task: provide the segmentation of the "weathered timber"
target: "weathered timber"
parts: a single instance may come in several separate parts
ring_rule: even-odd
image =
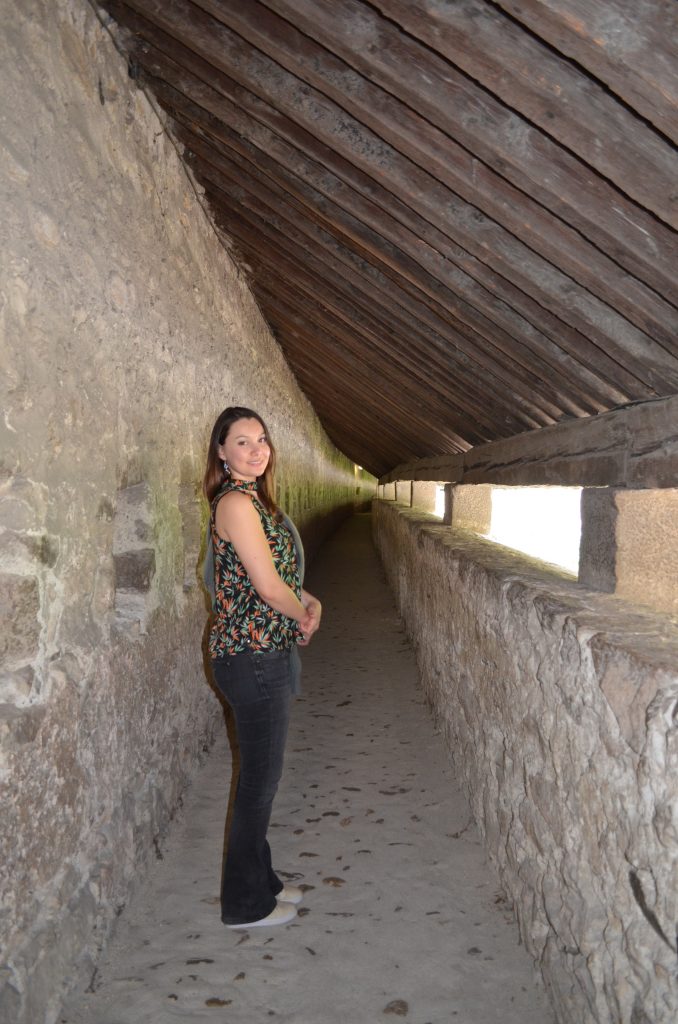
[[[587,419],[574,420],[473,448],[461,457],[426,459],[399,465],[379,479],[381,484],[400,479],[431,480],[451,480],[458,483],[483,483],[526,486],[533,485],[608,486],[639,489],[678,487],[678,395],[638,404]]]
[[[472,407],[478,384],[470,380],[466,383],[452,367],[440,365],[437,373],[394,342],[395,336],[376,331],[379,322],[371,321],[364,307],[352,308],[346,304],[351,294],[339,289],[332,293],[317,287],[318,280],[309,269],[294,274],[293,281],[286,272],[293,265],[289,253],[279,245],[271,244],[268,258],[261,258],[251,246],[251,233],[240,223],[236,226],[232,214],[222,221],[241,246],[248,264],[259,273],[253,286],[269,321],[279,325],[280,303],[288,307],[294,301],[292,312],[314,330],[308,334],[307,345],[317,350],[319,337],[323,339],[322,349],[329,355],[335,350],[339,337],[354,354],[365,371],[366,385],[364,401],[374,401],[374,379],[384,384],[390,368],[399,368],[400,376],[397,386],[401,399],[415,400],[432,417],[440,416],[444,422],[461,432],[460,441],[473,443],[469,425],[475,435],[480,430],[484,437],[510,434],[513,423],[530,421],[532,428],[542,424],[518,405],[508,405],[498,396],[490,415]],[[281,345],[287,353],[287,337],[283,331],[280,336]],[[291,358],[292,367],[296,369],[296,362]]]
[[[316,306],[304,307],[304,300],[308,301],[308,293],[294,286],[290,295],[268,283],[257,285],[257,296],[264,305],[272,325],[283,330],[281,345],[289,355],[294,368],[298,357],[303,360],[307,357],[303,348],[294,353],[287,332],[296,339],[303,338],[306,351],[316,352],[328,367],[337,353],[347,352],[347,359],[355,361],[354,369],[365,386],[365,404],[375,403],[374,382],[387,384],[390,379],[394,380],[393,394],[398,396],[402,415],[405,399],[419,398],[413,404],[414,409],[425,410],[433,431],[443,428],[458,448],[467,448],[474,442],[469,435],[469,419],[459,419],[463,408],[453,394],[444,390],[430,393],[425,389],[417,396],[418,387],[406,377],[399,380],[393,376],[400,363],[374,355],[360,334],[357,339],[346,324],[330,310]],[[479,418],[472,430],[473,434],[487,437],[488,429]],[[321,354],[316,341],[319,336],[324,336],[325,344]],[[510,435],[510,427],[508,422],[503,430],[506,437]]]
[[[329,399],[329,412],[336,402],[336,385],[341,384],[346,395],[351,397],[350,408],[367,408],[364,398],[364,390],[379,385],[379,430],[384,432],[377,446],[390,455],[395,450],[420,451],[422,431],[427,431],[448,451],[466,450],[470,445],[455,432],[453,424],[443,408],[435,421],[437,425],[433,428],[429,419],[429,407],[425,404],[418,405],[422,413],[403,415],[403,409],[408,403],[409,395],[394,385],[387,367],[381,367],[376,371],[337,344],[332,344],[328,354],[320,354],[308,346],[307,338],[301,330],[295,331],[287,321],[288,336],[285,351],[297,356],[295,372],[305,379],[317,378],[317,384],[311,384],[316,393],[323,388]],[[371,426],[368,433],[374,434],[374,417],[370,416]],[[328,378],[328,371],[331,367],[332,373],[331,384]],[[273,326],[279,321],[274,317]]]
[[[565,372],[576,358],[575,378],[586,382],[586,390],[592,397],[601,392],[602,381],[608,382],[607,407],[653,392],[631,377],[613,341],[606,349],[596,346],[502,279],[495,279],[493,285],[503,296],[498,300],[482,285],[455,264],[454,259],[463,260],[464,255],[431,225],[417,218],[396,199],[368,183],[375,197],[364,197],[365,177],[335,156],[333,163],[337,173],[331,174],[262,123],[266,121],[282,132],[289,132],[289,122],[281,123],[272,108],[237,87],[222,75],[217,81],[221,90],[234,89],[228,99],[149,47],[137,52],[138,61],[152,73],[160,72],[177,87],[167,99],[168,86],[155,80],[153,86],[160,98],[171,108],[190,102],[184,94],[193,96],[191,119],[195,119],[195,108],[202,107],[206,114],[231,119],[234,129],[258,149],[257,161],[264,166],[269,152],[279,163],[267,169],[316,214],[321,213],[326,225],[339,228],[343,237],[355,240],[369,253],[387,261],[405,283],[410,282],[441,306],[456,320],[460,318],[493,345],[497,345],[520,362],[520,343]],[[293,138],[297,146],[309,148],[308,134],[297,129]],[[309,147],[322,150],[317,154],[318,162],[327,156],[313,139]],[[251,117],[242,113],[248,103],[253,107]],[[355,189],[343,182],[346,178],[355,180]],[[602,375],[597,380],[590,375],[594,368]],[[411,232],[402,221],[413,221]],[[384,207],[393,209],[392,222]],[[312,192],[302,183],[311,181]],[[415,261],[408,260],[406,254],[412,252]],[[509,303],[520,306],[519,313]],[[423,244],[422,234],[429,244]]]
[[[555,303],[563,320],[588,334],[593,342],[608,348],[615,342],[623,350],[623,362],[649,383],[656,394],[670,394],[678,388],[678,360],[618,314],[533,253],[501,228],[457,197],[394,150],[320,92],[304,84],[259,50],[243,46],[241,39],[225,25],[191,7],[190,23],[186,21],[186,0],[135,0],[129,5],[141,10],[167,31],[182,32],[194,47],[200,50],[214,67],[227,72],[256,94],[274,100],[276,106],[290,118],[305,125],[315,135],[378,180],[384,181],[425,218],[437,222],[448,236],[462,244],[480,266],[495,272],[489,275],[490,287],[500,278],[512,278],[519,288],[545,307]],[[237,13],[228,9],[222,16],[237,22],[241,32],[244,15],[239,8]],[[248,22],[247,32],[258,40],[261,32]],[[271,48],[277,53],[277,42],[271,39]]]
[[[325,364],[343,350],[347,359],[353,359],[354,385],[363,391],[363,402],[373,398],[374,380],[379,380],[380,394],[390,390],[402,407],[408,401],[414,409],[426,409],[428,417],[458,431],[465,428],[459,420],[460,405],[456,393],[458,386],[453,373],[440,366],[439,373],[443,386],[407,350],[393,344],[393,339],[381,335],[378,321],[356,303],[350,304],[350,294],[338,289],[322,288],[312,269],[297,267],[271,233],[266,257],[254,255],[248,244],[251,234],[247,225],[232,212],[221,221],[232,237],[245,245],[245,256],[257,271],[255,293],[259,297],[266,295],[263,303],[271,320],[275,320],[275,298],[281,298],[288,303],[296,302],[296,312],[317,331],[307,339],[308,348],[317,348],[317,337],[323,337]],[[455,439],[462,444],[477,443],[481,419],[477,417],[470,435],[467,419],[466,434]],[[515,421],[515,415],[508,414],[508,423],[502,431],[507,436],[511,431],[510,424]],[[284,335],[279,339],[287,352],[288,341]],[[291,359],[294,370],[297,363]]]
[[[439,0],[428,0],[425,19],[408,0],[376,0],[376,8],[439,52],[549,136],[558,141],[643,206],[676,228],[678,207],[672,198],[678,173],[676,155],[669,143],[575,64],[557,54],[509,18],[482,0],[467,0],[452,4]],[[364,31],[366,17],[355,0],[331,0],[337,21],[341,16],[335,8],[348,6],[347,18]],[[285,8],[306,4],[309,0],[280,0]],[[354,42],[356,51],[365,49],[367,32]],[[312,0],[325,10],[330,0]],[[264,0],[278,8],[279,0]],[[474,152],[482,153],[474,138]],[[589,0],[587,8],[596,7]]]
[[[461,482],[464,470],[463,454],[447,456],[429,456],[400,464],[379,478],[379,484],[385,484],[400,480],[447,482],[456,483]]]
[[[414,230],[426,231],[433,245],[442,250],[441,257],[434,247],[422,249],[421,243],[415,238],[413,242],[415,248],[429,263],[438,264],[431,266],[432,274],[440,273],[439,266],[448,278],[462,279],[458,289],[472,290],[472,298],[482,304],[484,289],[479,290],[472,278],[468,278],[463,270],[460,274],[450,258],[459,257],[459,251],[451,253],[448,241],[422,220],[414,223]],[[290,132],[290,123],[280,124],[276,114],[268,105],[254,99],[252,95],[234,84],[224,76],[218,76],[219,87],[224,90],[233,103],[240,103],[246,110],[249,103],[253,120],[252,124],[256,126],[262,120],[266,120],[280,131]],[[606,358],[599,348],[571,334],[571,330],[562,324],[557,325],[553,316],[553,327],[549,326],[546,330],[561,341],[570,350],[577,354],[583,347],[580,373],[586,375],[585,363],[595,367],[599,361]],[[533,305],[524,296],[500,280],[499,286],[507,295],[508,300],[516,302],[519,306],[522,299],[522,311],[526,313],[528,320],[517,326],[517,333],[527,339],[531,336],[531,325],[527,322],[540,317],[548,319],[551,315],[541,307]],[[215,110],[223,116],[228,117],[233,109],[230,103],[224,104],[217,93],[215,104],[208,86],[194,80],[192,88],[197,89],[200,100],[211,110]],[[184,93],[191,85],[185,83],[185,72],[175,68],[156,51],[151,62],[151,70],[155,72],[160,60],[160,72],[170,79],[175,72],[181,79],[177,84]],[[206,67],[204,61],[192,54],[185,54],[184,49],[167,37],[162,39],[163,46],[179,49],[178,59],[186,59],[206,77],[218,75],[213,69]],[[394,207],[395,224],[411,214],[407,207],[403,207],[390,196],[383,197],[377,192],[376,199],[380,202],[381,212],[378,207],[374,207],[376,215],[376,226],[380,224],[379,213],[383,224],[383,208],[387,203]],[[319,145],[302,130],[296,130],[302,137],[293,139],[299,146],[320,148],[319,161],[325,158],[325,147]],[[615,377],[615,365],[607,358],[605,374],[613,380],[619,380],[620,376],[624,379],[624,371],[617,363],[617,373]],[[352,168],[339,160],[338,171],[345,178],[350,175],[356,176]],[[366,179],[357,173],[357,188],[365,187]],[[496,320],[498,307],[496,301],[489,310]],[[353,206],[363,198],[358,194],[353,193],[352,200]],[[639,395],[638,386],[634,387],[629,384],[631,395]],[[515,318],[515,314],[506,303],[503,307],[508,310],[508,316]],[[137,55],[142,65],[147,66],[142,52]],[[267,141],[271,145],[276,144],[276,136],[270,136]],[[395,235],[396,242],[400,251],[405,246]],[[629,397],[628,393],[617,397],[617,403]],[[367,202],[367,214],[369,217],[372,204]],[[156,84],[155,88],[160,92],[162,97],[162,86]],[[241,124],[240,131],[246,131],[248,127]],[[374,182],[367,182],[374,187]],[[349,196],[347,206],[351,200]],[[459,306],[459,297],[456,304]]]
[[[665,156],[670,151],[630,98],[635,84],[615,89],[605,75],[615,62],[613,33],[633,68],[630,0],[609,0],[607,21],[581,0],[521,0],[520,12],[512,0],[430,0],[415,6],[396,0],[166,0],[103,0],[124,27],[117,40],[170,116],[167,128],[182,144],[226,249],[240,262],[265,317],[334,443],[375,473],[431,453],[460,457],[464,474],[511,471],[510,459],[494,467],[500,448],[516,438],[548,438],[553,421],[589,423],[598,477],[613,476],[619,452],[601,441],[599,412],[678,391],[676,234],[642,203],[638,190],[658,192],[656,137]],[[644,442],[627,459],[627,473],[647,470],[654,451],[654,473],[675,480],[669,448],[656,447],[652,421],[637,421],[636,433]],[[647,12],[662,12],[662,0],[644,0],[637,14],[638,48],[649,67],[652,44],[660,63],[673,44],[652,36]],[[570,50],[534,30],[534,16],[553,20]],[[571,461],[561,459],[531,458],[567,478]],[[675,97],[664,87],[660,114],[675,109]],[[659,92],[661,75],[649,70],[644,82]],[[598,71],[591,54],[604,49]]]
[[[395,147],[484,212],[654,338],[672,348],[678,335],[678,311],[656,294],[658,254],[653,246],[651,261],[642,266],[630,236],[640,236],[643,253],[649,247],[648,216],[604,184],[608,196],[607,216],[600,218],[600,196],[583,207],[589,180],[598,194],[602,184],[584,163],[578,167],[578,180],[564,190],[557,171],[536,183],[538,189],[546,179],[552,192],[547,198],[554,212],[537,203],[525,187],[540,166],[525,136],[544,142],[540,132],[524,123],[518,148],[515,129],[509,133],[515,153],[499,147],[504,136],[484,128],[463,112],[472,100],[457,93],[478,90],[467,79],[358,0],[263,0],[264,5],[286,16],[316,39],[330,39],[333,51],[363,75],[391,92],[382,92],[346,68],[339,82],[332,66],[321,74],[314,54],[310,72],[302,52],[286,65],[319,87],[330,76],[335,90],[327,92]],[[469,0],[463,5],[428,6],[426,19],[408,2],[384,2],[379,5],[391,18],[397,15],[410,32],[425,34],[427,43],[444,51],[477,79],[488,62],[503,59],[496,67],[502,88],[515,94],[512,69],[518,82],[533,80],[543,89],[566,92],[557,110],[572,122],[570,133],[581,145],[585,160],[588,147],[607,161],[613,153],[618,175],[624,176],[627,163],[647,188],[650,184],[644,172],[652,156],[643,151],[644,162],[617,138],[624,127],[634,128],[634,145],[643,131],[657,135],[571,65],[559,59],[482,0]],[[577,106],[561,80],[575,76],[608,105],[631,124],[617,127],[616,133],[586,105]],[[678,242],[665,230],[667,251],[661,271],[678,302],[678,288],[673,267],[678,260]],[[665,162],[671,162],[672,180],[678,176],[678,156],[660,139]],[[549,78],[549,61],[562,65],[561,74]],[[484,27],[488,28],[494,49],[482,45]],[[560,123],[551,109],[545,119],[548,125]],[[219,8],[219,1],[205,0],[201,6]],[[589,146],[589,135],[597,131],[597,146]],[[595,245],[614,251],[614,261]],[[518,120],[515,114],[502,110],[501,116]],[[547,106],[554,107],[553,96],[548,95]],[[639,219],[644,229],[630,226]],[[521,112],[534,121],[531,110]],[[513,186],[497,170],[512,178]],[[620,263],[630,271],[621,273]]]
[[[674,141],[678,144],[678,76],[676,72],[676,41],[678,37],[678,4],[673,0],[655,0],[651,4],[622,0],[607,0],[603,3],[593,3],[589,0],[496,0],[497,4],[535,34],[541,36],[556,49],[586,69]]]
[[[298,362],[308,362],[311,355],[316,356],[319,372],[342,365],[347,368],[356,396],[365,405],[373,403],[375,384],[379,387],[379,403],[386,397],[390,398],[402,422],[404,408],[409,409],[408,420],[422,429],[436,430],[430,426],[432,422],[439,424],[454,441],[457,448],[466,447],[475,442],[473,436],[488,436],[478,425],[471,432],[467,423],[460,422],[458,405],[451,393],[447,399],[442,392],[434,393],[427,382],[409,372],[397,355],[384,351],[380,354],[364,324],[359,332],[348,325],[337,308],[314,308],[312,302],[306,310],[299,302],[299,298],[311,299],[310,281],[302,292],[303,282],[297,281],[292,298],[297,300],[296,314],[303,313],[306,323],[304,348],[294,350],[288,333],[281,344],[296,372]],[[273,325],[282,323],[291,332],[291,322],[280,314],[285,299],[270,288],[260,285],[256,294],[266,296]],[[326,339],[325,349],[321,355],[314,343],[322,330]],[[367,336],[367,343],[363,343],[363,336]]]
[[[515,378],[515,371],[497,366],[493,373],[467,356],[455,346],[459,340],[454,329],[440,321],[444,334],[435,334],[399,305],[388,290],[384,296],[371,286],[370,273],[361,261],[355,270],[349,261],[338,259],[328,237],[320,228],[306,223],[286,209],[283,192],[277,195],[269,182],[263,187],[256,171],[235,157],[235,167],[229,167],[222,154],[218,154],[189,131],[179,131],[179,137],[191,149],[191,160],[203,183],[211,182],[219,187],[219,193],[210,192],[210,200],[217,209],[240,209],[258,232],[249,249],[268,253],[288,237],[292,243],[285,247],[288,256],[313,269],[317,277],[314,295],[315,301],[325,302],[323,278],[329,276],[331,292],[340,284],[351,286],[345,297],[347,308],[354,307],[362,295],[364,307],[377,315],[396,351],[399,337],[405,338],[408,355],[412,358],[414,371],[427,376],[434,391],[441,386],[451,389],[448,396],[470,412],[475,408],[478,422],[484,422],[481,396],[478,390],[478,372],[483,372],[483,387],[491,402],[506,401],[508,382]],[[501,432],[505,432],[511,418],[507,411],[513,405],[540,414],[534,402],[542,395],[542,409],[551,420],[559,418],[558,410],[570,405],[566,394],[557,392],[557,381],[549,380],[548,367],[542,368],[543,380],[536,376],[540,361],[533,358],[533,363],[517,382],[519,393],[511,393],[508,409],[498,409],[493,426]],[[441,372],[455,374],[465,390],[460,396],[453,382],[437,376]],[[294,280],[296,270],[292,265],[289,276]],[[556,404],[549,406],[549,395]],[[474,403],[468,407],[465,398]]]
[[[517,418],[530,418],[533,428],[561,418],[546,397],[553,388],[526,371],[519,379],[512,373],[502,378],[500,368],[493,372],[465,356],[454,344],[454,333],[447,330],[448,337],[437,335],[394,303],[387,305],[388,297],[366,288],[365,281],[349,266],[335,262],[336,275],[329,290],[325,280],[332,263],[326,250],[314,249],[322,258],[321,262],[299,254],[299,248],[295,247],[295,236],[301,235],[290,224],[280,220],[273,214],[266,216],[265,226],[253,214],[246,218],[256,233],[249,235],[248,262],[256,261],[264,243],[268,253],[280,249],[288,258],[289,277],[280,280],[279,289],[284,296],[291,282],[299,283],[295,265],[314,274],[315,285],[309,301],[303,305],[309,313],[316,305],[327,306],[333,295],[341,293],[348,320],[354,330],[360,324],[351,314],[351,310],[368,314],[376,319],[375,330],[384,337],[384,355],[405,352],[412,373],[427,383],[434,395],[439,391],[476,422],[502,434],[508,432]],[[222,197],[214,192],[208,192],[215,211],[232,211],[234,207],[224,207]],[[271,258],[264,256],[262,265],[270,265]],[[562,406],[570,404],[562,395]]]
[[[359,383],[365,376],[364,369],[348,367],[332,355],[328,357],[308,348],[303,339],[299,339],[292,333],[288,338],[288,346],[299,345],[299,358],[295,374],[301,386],[312,402],[329,434],[334,430],[350,441],[351,451],[357,453],[360,448],[360,463],[376,475],[388,465],[394,450],[420,452],[422,424],[433,441],[451,452],[459,448],[453,433],[441,423],[433,429],[425,418],[403,414],[405,396],[391,393],[388,389],[382,391],[379,377],[371,380],[380,387],[378,402],[379,415],[376,426],[374,414],[365,407]],[[349,425],[345,421],[345,414],[337,410],[350,410]]]
[[[562,407],[565,412],[573,399],[583,404],[568,411],[580,415],[585,405],[601,400],[618,404],[628,397],[617,392],[616,398],[582,361],[575,362],[546,339],[537,341],[537,333],[527,322],[523,322],[523,340],[516,340],[521,325],[509,322],[515,336],[509,339],[497,325],[484,321],[481,312],[470,311],[464,319],[473,329],[473,336],[465,331],[465,323],[458,319],[460,302],[457,293],[446,298],[444,286],[429,277],[430,287],[422,293],[420,287],[410,288],[410,281],[422,285],[422,273],[408,274],[401,247],[393,249],[394,257],[390,267],[397,271],[392,278],[398,289],[391,288],[391,302],[401,303],[404,293],[414,296],[421,315],[438,331],[461,333],[476,347],[484,341],[488,352],[495,350],[495,358],[504,363],[504,372],[511,376],[516,365],[555,379],[568,381],[569,399]],[[269,191],[279,182],[282,190],[297,203],[298,221],[306,218],[320,224],[325,231],[332,232],[345,245],[359,246],[366,260],[375,261],[381,275],[389,275],[390,269],[376,254],[388,255],[389,247],[387,240],[376,236],[363,224],[352,230],[358,223],[344,207],[360,211],[362,198],[354,193],[352,203],[349,195],[342,207],[336,207],[321,194],[303,183],[294,172],[298,170],[298,156],[292,172],[288,173],[268,155],[255,147],[180,94],[171,94],[165,86],[156,86],[156,92],[174,116],[208,139],[211,147],[218,147],[222,142],[232,154],[243,155],[247,162],[246,173],[253,176],[259,168],[265,173]],[[621,368],[598,349],[591,347],[585,358],[606,373],[618,378]],[[329,175],[312,169],[307,160],[303,173],[315,184],[327,186]],[[286,145],[282,140],[269,136],[270,147]],[[336,191],[340,198],[348,190],[337,180]],[[438,303],[426,302],[427,294],[437,297]],[[492,366],[484,358],[476,355],[485,366]],[[561,324],[561,334],[567,334],[566,326]],[[382,214],[382,223],[388,227],[386,216]],[[368,274],[373,272],[363,265],[361,269]],[[582,388],[582,376],[587,384]],[[553,332],[558,332],[554,321]]]

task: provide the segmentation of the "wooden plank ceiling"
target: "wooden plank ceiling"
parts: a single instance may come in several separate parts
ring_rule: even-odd
[[[103,5],[121,28],[118,34],[135,75],[171,115],[171,128],[205,193],[220,237],[247,271],[254,293],[301,385],[337,447],[377,475],[419,456],[451,454],[573,417],[590,416],[639,400],[678,393],[678,61],[678,3],[674,0],[176,0],[108,0]]]

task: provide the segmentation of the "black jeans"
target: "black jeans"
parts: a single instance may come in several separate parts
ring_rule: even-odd
[[[276,907],[276,895],[284,886],[273,870],[267,834],[273,801],[282,772],[292,693],[289,650],[235,655],[213,662],[214,680],[233,710],[240,754],[240,767],[221,893],[222,921],[226,924],[245,924],[266,917]]]

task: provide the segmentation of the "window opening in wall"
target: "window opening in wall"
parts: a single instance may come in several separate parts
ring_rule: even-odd
[[[445,488],[444,484],[439,484],[436,486],[434,514],[438,517],[442,519],[445,511]]]
[[[487,535],[488,539],[566,569],[574,574],[578,574],[579,551],[581,528],[581,515],[580,511],[581,487],[492,487],[491,529]]]

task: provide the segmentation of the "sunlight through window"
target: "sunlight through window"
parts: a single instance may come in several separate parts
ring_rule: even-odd
[[[491,498],[492,503],[490,531],[486,534],[487,539],[522,552],[564,569],[577,575],[581,529],[581,487],[534,486],[530,487],[492,487]],[[445,503],[444,485],[437,485],[435,515],[443,518]]]
[[[573,487],[524,487],[503,488],[497,487],[492,489],[492,523],[488,539],[528,554],[577,574],[581,528],[580,502],[581,488]]]

